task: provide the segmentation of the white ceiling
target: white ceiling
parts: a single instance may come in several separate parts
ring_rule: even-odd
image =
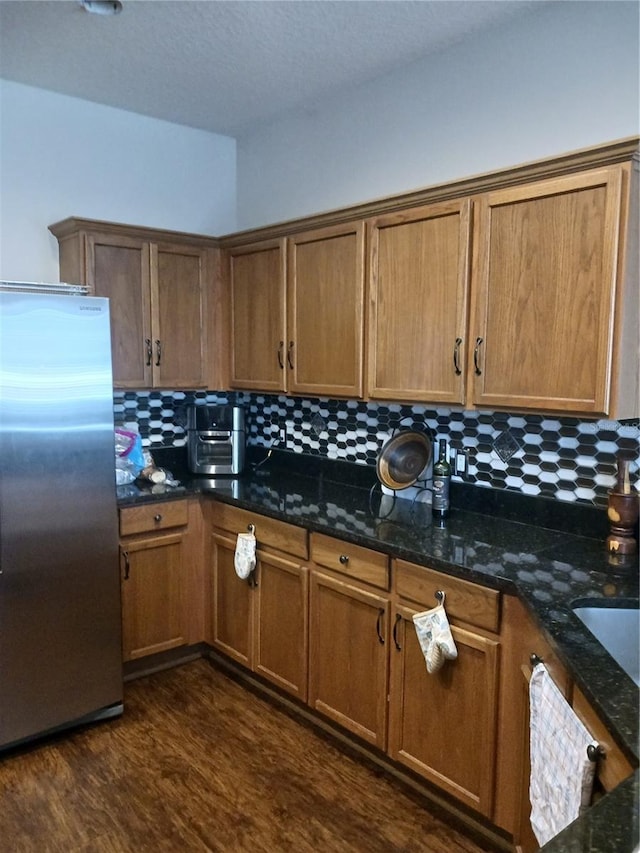
[[[540,0],[194,0],[123,0],[123,12],[112,17],[89,14],[74,0],[0,0],[0,76],[6,79],[218,133],[235,136],[256,125],[360,83],[379,77],[517,15],[531,14],[545,4]]]

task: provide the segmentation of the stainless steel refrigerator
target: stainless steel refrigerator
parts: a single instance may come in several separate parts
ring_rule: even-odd
[[[83,288],[1,283],[0,288],[0,750],[75,723],[116,716],[122,712],[121,613],[114,462],[113,406],[108,299],[79,295]]]

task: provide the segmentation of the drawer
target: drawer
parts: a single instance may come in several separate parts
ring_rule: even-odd
[[[212,507],[211,520],[213,525],[235,534],[248,531],[249,525],[253,525],[258,547],[269,547],[300,558],[304,560],[308,559],[308,532],[303,528],[247,510],[227,504],[215,502]]]
[[[188,522],[188,506],[186,500],[176,500],[123,508],[119,512],[120,536],[126,536],[140,533],[153,532],[179,526],[186,526]]]
[[[327,536],[317,533],[311,533],[311,557],[314,563],[385,590],[389,590],[389,561],[387,556],[375,551]]]
[[[434,593],[439,590],[445,593],[445,609],[450,617],[493,632],[499,632],[500,610],[500,592],[449,576],[437,571],[396,559],[396,591],[399,596],[422,605],[429,610],[438,603]]]
[[[633,773],[633,768],[618,746],[614,742],[611,736],[584,696],[578,688],[574,686],[573,699],[573,709],[593,737],[602,748],[604,755],[598,760],[597,771],[597,776],[605,791],[611,790]]]

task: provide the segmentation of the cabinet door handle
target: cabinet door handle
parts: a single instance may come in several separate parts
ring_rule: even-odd
[[[396,614],[393,629],[393,639],[395,646],[398,651],[402,651],[402,647],[398,641],[398,637],[397,632],[399,622],[402,620],[402,616],[400,614]]]
[[[345,554],[341,554],[339,558],[339,562],[343,565],[347,565],[349,561],[349,556]]]
[[[462,371],[461,370],[459,362],[460,348],[462,342],[462,338],[457,337],[455,343],[453,355],[454,370],[456,375],[460,375]]]
[[[130,568],[129,551],[123,551],[122,554],[124,558],[125,564],[124,580],[128,580],[130,573]]]
[[[284,369],[283,355],[284,349],[284,342],[282,339],[279,343],[277,354],[278,362],[280,369]]]
[[[293,355],[294,341],[290,341],[287,352],[287,360],[289,368],[292,369],[294,368],[293,359]]]
[[[155,342],[156,346],[156,355],[157,353],[155,365],[160,367],[161,362],[162,348],[161,341],[157,338]]]
[[[479,366],[479,360],[478,362],[479,353],[479,349],[483,342],[483,338],[477,336],[474,351],[474,366],[476,375],[481,375],[482,371]]]
[[[381,632],[382,620],[385,614],[385,610],[382,608],[380,608],[378,614],[376,622],[376,631],[378,639],[380,644],[385,644],[385,640]]]
[[[150,338],[145,338],[146,354],[146,366],[150,366],[152,362],[152,342]]]

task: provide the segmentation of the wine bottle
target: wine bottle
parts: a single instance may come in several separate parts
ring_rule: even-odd
[[[447,442],[443,439],[439,439],[439,456],[433,467],[433,478],[432,511],[433,516],[439,519],[443,519],[447,517],[449,513],[450,500],[449,496],[450,486],[451,468],[447,459]]]

